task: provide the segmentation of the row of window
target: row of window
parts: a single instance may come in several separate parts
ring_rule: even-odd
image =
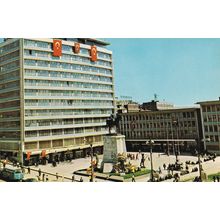
[[[205,112],[220,112],[220,102],[219,104],[207,106],[202,106],[202,111]]]
[[[24,42],[24,46],[29,47],[37,48],[52,49],[53,47],[53,43],[41,42],[42,41],[26,40]],[[73,47],[71,46],[66,45],[62,44],[62,51],[69,52],[73,52]],[[100,52],[98,52],[99,56],[100,57],[106,59],[111,59],[111,55],[106,53]],[[84,54],[89,55],[90,53],[90,51],[89,50],[84,48],[80,48],[80,54]]]
[[[38,90],[26,89],[25,91],[25,95],[32,96],[41,96],[64,97],[73,97],[71,98],[78,97],[84,97],[93,98],[97,97],[104,98],[113,98],[113,94],[109,93],[100,92],[96,92],[90,91],[92,92],[84,91],[74,91],[52,90]],[[0,96],[1,98],[1,93]]]
[[[220,125],[205,125],[204,128],[205,132],[219,132],[220,135]]]
[[[7,54],[3,56],[0,56],[0,62],[2,62],[15,58],[19,57],[19,52],[17,49],[17,51],[10,53]]]
[[[47,126],[52,126],[59,125],[57,126],[66,125],[84,124],[86,124],[85,125],[89,123],[102,123],[106,122],[106,119],[104,118],[78,118],[76,119],[59,119],[41,120],[26,120],[25,123],[25,127],[30,127]]]
[[[47,61],[33,60],[29,60],[25,59],[24,63],[26,66],[30,66],[34,67],[38,66],[39,67],[54,68],[70,70],[75,70],[88,72],[99,73],[110,75],[112,75],[112,71],[109,69],[102,68],[93,66],[89,66],[76,64],[63,63],[59,62]]]
[[[0,83],[4,82],[2,81],[13,80],[19,77],[19,70],[16,70],[18,71],[14,71],[6,74],[0,74]]]
[[[70,106],[74,107],[75,106],[113,106],[113,102],[112,101],[100,100],[25,100],[25,106]]]
[[[31,76],[48,77],[60,78],[80,79],[91,80],[105,82],[112,82],[112,78],[103,76],[92,75],[88,74],[77,73],[61,72],[57,72],[41,70],[32,70],[26,69],[25,72],[25,76]]]
[[[173,139],[177,138],[177,136],[173,134],[164,132],[156,131],[136,131],[132,132],[127,132],[123,134],[126,135],[127,138],[136,138],[145,139],[149,138],[158,139]],[[196,139],[195,138],[197,137],[197,133],[195,132],[189,132],[188,130],[184,130],[178,133],[178,138]]]
[[[136,129],[134,128],[141,129],[152,128],[159,129],[157,128],[164,129],[175,129],[175,127],[171,124],[173,123],[167,122],[154,123],[148,122],[150,123],[134,123],[122,124],[121,126],[125,128],[126,129]],[[183,128],[197,127],[195,121],[183,121],[185,122],[180,122],[178,125],[178,129]]]
[[[20,82],[18,81],[14,81],[12,82],[1,84],[0,85],[0,90],[12,88],[19,88],[20,84]]]
[[[187,118],[193,118],[195,117],[195,113],[193,112],[180,112],[175,114],[171,113],[166,113],[154,115],[153,114],[151,115],[122,115],[123,120],[131,121],[142,120],[155,120],[170,119]]]
[[[86,136],[86,133],[97,132],[106,131],[106,127],[90,127],[86,128],[77,128],[57,129],[48,130],[36,131],[26,131],[25,134],[26,137],[30,137],[47,136],[52,136],[70,134],[85,134]]]
[[[53,109],[49,110],[25,110],[25,116],[59,116],[68,115],[66,116],[73,115],[95,115],[112,114],[112,110],[108,109],[80,109],[82,110],[74,109],[76,110],[70,109],[66,109],[58,110]],[[17,112],[14,113],[17,114]],[[18,114],[17,118],[19,116]],[[6,114],[5,117],[7,116]]]
[[[5,73],[3,72],[9,71],[16,68],[19,68],[20,64],[18,59],[17,61],[14,61],[7,64],[1,66],[0,68],[0,72]]]
[[[204,115],[203,118],[204,118],[204,122],[220,122],[220,114],[216,115],[215,114],[211,115]]]
[[[16,48],[19,46],[19,41],[15,41],[15,42],[8,44],[2,47],[0,47],[0,54],[7,53],[7,52]]]
[[[67,61],[74,62],[74,61],[81,62],[93,65],[99,65],[104,66],[111,67],[111,62],[100,60],[99,60],[94,63],[94,62],[90,60],[90,58],[73,55],[70,55],[64,54],[60,57],[54,57],[51,52],[41,51],[29,50],[25,50],[24,52],[25,56],[30,57],[37,57],[49,59],[55,60],[59,61],[59,60],[63,61]],[[98,55],[99,57],[99,52]]]
[[[77,82],[65,81],[61,81],[53,80],[55,81],[45,80],[32,80],[26,79],[25,81],[25,85],[28,86],[38,86],[55,87],[64,87],[63,89],[70,87],[75,88],[87,88],[91,89],[108,90],[112,90],[112,85],[106,85],[95,83]]]

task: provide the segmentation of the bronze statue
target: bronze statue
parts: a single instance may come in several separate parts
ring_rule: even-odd
[[[116,133],[118,132],[119,128],[119,123],[121,120],[121,116],[117,114],[116,116],[112,114],[111,113],[110,119],[109,117],[106,121],[106,124],[109,129],[109,134],[111,134],[111,129],[114,127],[116,127]]]

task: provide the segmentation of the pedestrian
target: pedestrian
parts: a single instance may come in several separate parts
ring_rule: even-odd
[[[217,177],[217,181],[218,183],[220,179],[218,175]]]
[[[160,175],[162,173],[161,168],[160,166],[158,170],[159,172]]]
[[[136,182],[135,179],[134,173],[133,172],[132,178],[132,182]]]
[[[31,170],[30,172],[30,167],[28,167],[28,174],[30,174]]]
[[[39,176],[41,176],[41,169],[39,169],[38,172]]]
[[[216,178],[217,177],[213,176],[213,182],[216,182]]]
[[[58,173],[56,173],[56,179],[58,182],[59,175],[58,177]]]
[[[75,176],[73,174],[72,176],[72,182],[76,181],[75,180]]]
[[[45,180],[45,174],[43,172],[42,179],[44,183]]]
[[[41,180],[40,176],[37,176],[39,182],[40,180],[41,182]]]
[[[164,162],[163,167],[165,171],[166,168],[166,164]]]
[[[46,182],[48,182],[49,178],[48,179],[48,175],[46,175]]]
[[[83,182],[83,178],[81,176],[80,181],[81,182]]]
[[[138,154],[137,152],[136,156],[136,160],[138,160],[139,159]]]

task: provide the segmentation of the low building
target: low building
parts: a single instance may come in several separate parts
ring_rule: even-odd
[[[203,130],[205,139],[205,148],[210,152],[214,152],[218,154],[220,154],[220,97],[219,100],[209,101],[205,101],[199,102],[196,104],[200,104],[201,108],[202,121],[203,125]],[[209,141],[206,140],[210,139],[209,140]]]
[[[151,111],[144,110],[140,111],[124,113],[120,114],[122,118],[120,125],[120,132],[126,136],[126,141],[128,150],[143,150],[146,146],[146,140],[153,139],[155,142],[155,148],[159,150],[171,153],[171,152],[176,150],[181,151],[191,151],[195,148],[196,144],[195,140],[203,138],[202,131],[200,110],[199,107],[175,108],[173,107],[170,109]]]

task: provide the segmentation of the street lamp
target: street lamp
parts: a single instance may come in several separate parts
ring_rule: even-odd
[[[154,182],[153,167],[152,151],[152,146],[153,148],[154,141],[150,139],[149,141],[146,141],[147,146],[149,143],[150,147],[150,154],[151,168],[151,180],[150,178],[151,182]]]
[[[91,161],[91,177],[90,182],[93,182],[94,171],[93,164],[93,146],[91,142],[90,147]]]
[[[210,140],[210,138],[202,139],[197,138],[196,141],[198,153],[197,157],[198,156],[199,173],[199,178],[202,183],[202,173],[201,162],[200,158],[201,154],[201,145],[200,147],[202,141],[203,143],[207,141],[208,143]]]
[[[176,165],[178,162],[178,155],[180,154],[179,151],[179,147],[178,140],[179,142],[178,131],[178,119],[174,119],[173,117],[172,122],[173,125],[176,129],[176,133],[177,143],[176,141],[177,145],[176,147],[174,142],[175,151],[176,161]]]

